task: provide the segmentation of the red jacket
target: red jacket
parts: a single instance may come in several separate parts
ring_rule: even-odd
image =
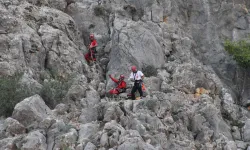
[[[122,89],[126,88],[126,82],[122,80],[123,81],[120,81],[116,79],[111,76],[110,77],[112,80],[113,81],[118,84],[116,88]]]
[[[96,40],[94,38],[93,42],[92,40],[89,46],[90,49],[97,47],[97,45],[98,45]]]

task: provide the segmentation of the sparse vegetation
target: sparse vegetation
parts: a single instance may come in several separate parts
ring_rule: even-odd
[[[61,102],[67,93],[72,83],[72,81],[67,79],[62,79],[56,78],[54,79],[50,79],[45,81],[43,85],[43,87],[40,94],[43,99],[45,102],[50,108],[54,108],[57,104]]]
[[[132,5],[126,5],[122,7],[124,8],[123,9],[128,11],[131,15],[134,15],[136,12],[136,7]]]
[[[244,40],[233,42],[235,41],[232,41],[226,40],[224,44],[225,50],[228,51],[229,54],[232,55],[235,60],[236,60],[239,65],[245,68],[249,68],[250,64],[250,43]]]
[[[235,79],[243,82],[238,82],[237,89],[239,93],[238,100],[241,104],[243,98],[242,96],[244,92],[245,88],[245,86],[248,70],[249,72],[250,62],[250,42],[245,40],[235,41],[226,40],[224,44],[225,49],[229,54],[233,56],[234,60],[244,69],[244,73],[243,80],[238,78],[238,72],[236,72],[237,76],[236,74],[237,79]],[[242,84],[242,85],[239,84],[243,83]]]
[[[21,79],[22,74],[17,74],[13,76],[0,77],[0,116],[2,116],[2,115],[6,117],[11,116],[11,115],[16,104],[23,100],[24,99],[32,95],[32,92],[28,90],[30,89],[24,88],[19,84],[20,77]]]
[[[90,24],[88,28],[90,29],[95,28],[95,25],[94,24]]]
[[[97,5],[98,6],[94,7],[94,14],[97,16],[104,16],[106,14],[106,10],[103,6]]]
[[[146,66],[146,67],[142,69],[143,74],[147,77],[154,76],[158,75],[157,74],[157,69],[155,67],[151,66]]]

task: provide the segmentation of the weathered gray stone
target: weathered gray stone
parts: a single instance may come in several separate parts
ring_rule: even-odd
[[[160,91],[161,84],[161,80],[159,78],[155,77],[148,77],[150,78],[146,78],[142,81],[145,83],[146,88],[150,91]]]
[[[66,9],[67,5],[67,1],[65,0],[48,0],[48,2],[49,6],[57,9],[63,11]]]
[[[246,122],[243,128],[243,140],[247,142],[249,142],[250,140],[250,119],[249,119],[247,120],[246,121]]]
[[[69,74],[78,73],[82,73],[82,64],[81,60],[82,58],[77,46],[74,42],[70,40],[68,36],[60,30],[47,25],[42,25],[39,30],[39,34],[41,35],[42,39],[42,41],[46,49],[50,49],[46,57],[47,57],[47,68],[54,71],[59,76],[64,77],[64,78]],[[63,20],[66,18],[60,18]]]
[[[47,117],[47,116],[52,114],[52,112],[49,108],[44,102],[42,98],[39,95],[35,95],[25,99],[16,105],[13,112],[12,117],[17,120],[21,123],[26,127],[32,124],[37,122],[38,123],[40,122]]]
[[[114,72],[118,72],[124,74],[129,77],[129,73],[128,68],[132,65],[137,65],[139,69],[143,67],[152,66],[156,68],[157,68],[161,67],[164,63],[164,56],[163,51],[160,45],[152,34],[146,29],[142,27],[139,28],[139,23],[129,22],[128,23],[129,25],[121,29],[119,29],[118,24],[117,24],[119,20],[115,20],[114,28],[119,31],[116,31],[114,37],[113,35],[113,40],[114,44],[112,44],[112,50],[110,54],[110,61],[108,65],[108,69],[109,71],[108,73]],[[141,41],[136,43],[133,41],[137,41],[140,37]],[[115,65],[117,64],[121,64],[119,66]]]
[[[105,84],[103,83],[99,83],[98,89],[97,90],[101,97],[105,96],[106,92],[105,88]]]
[[[7,136],[14,136],[18,134],[24,134],[26,131],[25,127],[16,120],[12,118],[10,118],[10,117],[6,119],[4,123],[4,128]]]
[[[58,77],[63,80],[72,75],[78,76],[74,82],[65,98],[69,103],[69,109],[62,104],[57,106],[52,113],[42,102],[27,104],[20,114],[15,108],[13,116],[28,128],[30,133],[38,128],[47,137],[46,148],[50,150],[67,146],[71,149],[83,150],[84,149],[115,150],[140,149],[174,150],[213,149],[246,149],[249,141],[248,124],[249,112],[238,104],[246,105],[249,95],[249,85],[250,78],[243,79],[244,73],[224,50],[223,43],[225,39],[239,40],[248,37],[250,31],[249,24],[250,20],[249,13],[250,2],[241,0],[227,1],[192,0],[188,1],[180,0],[163,0],[159,1],[145,0],[118,0],[112,1],[100,0],[0,0],[0,76],[7,75],[13,75],[17,72],[25,72],[21,82],[29,88],[33,88],[36,92],[41,88],[40,81],[51,77]],[[157,76],[145,79],[146,86],[152,92],[145,98],[138,101],[123,101],[127,96],[121,96],[119,100],[125,102],[115,102],[111,99],[103,98],[105,94],[105,87],[108,91],[112,86],[111,80],[105,81],[104,74],[124,74],[128,80],[131,65],[135,65],[140,69],[150,66],[158,69]],[[86,63],[82,54],[87,52],[87,47],[89,43],[89,33],[94,33],[98,43],[98,61],[90,67]],[[1,139],[0,144],[3,149],[13,149],[15,144],[17,149],[21,149],[22,143],[15,138],[6,138],[6,133],[3,129],[0,134]],[[194,98],[195,89],[202,87],[211,92]],[[243,101],[237,101],[238,96],[243,96]],[[9,128],[8,133],[16,131]],[[100,128],[95,121],[100,121]],[[75,131],[79,129],[79,137]],[[44,77],[42,72],[48,72]],[[242,130],[242,138],[239,130]],[[245,85],[244,90],[240,89]],[[74,143],[78,144],[75,148]],[[244,94],[240,95],[243,90]]]
[[[44,129],[48,129],[55,123],[57,122],[55,121],[58,121],[53,118],[49,116],[49,117],[43,119],[39,124],[39,128]]]
[[[72,85],[69,89],[69,90],[66,96],[67,98],[67,100],[78,101],[79,101],[84,97],[85,97],[86,92],[87,88],[79,85]]]
[[[79,117],[79,122],[84,124],[87,123],[94,121],[96,121],[98,118],[98,110],[95,106],[95,108],[89,107],[91,108],[83,108],[81,111],[81,115]]]
[[[85,150],[96,150],[96,146],[90,142],[88,142],[84,149]]]
[[[76,130],[77,129],[72,128],[70,129],[69,129],[68,133],[62,134],[57,137],[56,136],[54,148],[57,149],[55,148],[59,148],[59,149],[63,147],[67,147],[66,146],[70,148],[70,147],[74,147],[76,142],[77,142],[78,134]]]
[[[17,136],[15,137],[7,138],[0,140],[0,145],[1,149],[13,149],[17,148],[16,144],[23,139],[23,136]],[[18,148],[20,148],[19,146]]]
[[[230,141],[226,143],[226,147],[225,145],[224,148],[226,150],[236,150],[237,148],[236,143],[234,141]]]
[[[47,150],[46,137],[38,131],[32,131],[34,132],[30,132],[27,136],[27,137],[24,138],[24,143],[21,149],[24,150],[31,150],[35,149],[40,150]]]
[[[245,143],[242,141],[235,141],[235,142],[237,146],[237,148],[246,149],[247,147],[247,143]]]
[[[69,126],[65,125],[65,123],[61,120],[56,120],[56,122],[51,125],[48,129],[46,138],[47,140],[47,149],[51,150],[51,148],[52,150],[57,141],[56,139],[58,139],[56,138],[61,136],[59,135],[65,134],[63,133],[68,132],[69,128]],[[63,140],[61,137],[60,140]]]
[[[109,145],[108,137],[108,133],[103,133],[102,137],[101,135],[100,143],[101,147],[108,147]]]
[[[98,131],[98,127],[100,127],[96,124],[92,123],[88,123],[86,124],[80,125],[79,135],[78,142],[79,143],[86,143],[86,144],[91,140],[90,138],[95,135]]]
[[[57,115],[61,115],[66,114],[69,108],[69,106],[65,104],[59,103],[61,104],[56,105],[55,109],[53,110]]]
[[[86,91],[86,98],[81,99],[81,104],[83,108],[92,107],[93,107],[100,102],[100,97],[99,93],[95,90],[93,89],[89,89],[91,90]]]
[[[234,140],[241,140],[241,136],[239,128],[237,126],[233,126],[232,129],[232,135]]]

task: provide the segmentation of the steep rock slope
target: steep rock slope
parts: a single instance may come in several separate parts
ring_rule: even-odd
[[[63,100],[64,104],[60,104],[51,110],[39,95],[29,97],[17,104],[11,117],[1,122],[0,139],[0,148],[5,149],[44,149],[53,150],[57,149],[100,150],[110,149],[119,150],[137,149],[141,150],[184,149],[223,149],[228,150],[247,149],[249,144],[250,114],[247,109],[239,105],[237,94],[241,93],[234,86],[242,86],[241,77],[242,72],[223,49],[223,43],[226,38],[237,40],[247,37],[249,32],[249,1],[223,1],[193,0],[189,1],[181,0],[136,0],[97,0],[44,0],[40,1],[20,0],[9,1],[3,0],[0,3],[1,19],[0,26],[1,44],[0,75],[12,75],[18,72],[25,72],[26,82],[32,81],[37,82],[36,87],[39,83],[48,82],[43,72],[49,72],[49,76],[55,74],[61,78],[73,77],[73,82]],[[105,81],[105,75],[112,74],[118,75],[122,73],[128,77],[130,65],[136,65],[143,70],[146,76],[145,81],[148,91],[148,96],[142,100],[133,101],[122,98],[115,99],[103,97],[105,88],[109,89],[113,86],[110,80]],[[88,33],[94,33],[98,41],[98,63],[88,66],[83,58],[82,52],[87,52]],[[202,87],[209,91],[199,97],[194,97],[195,90]],[[239,79],[235,80],[235,71],[239,73]]]

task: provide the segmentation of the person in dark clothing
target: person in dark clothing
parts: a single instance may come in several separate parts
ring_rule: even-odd
[[[131,96],[132,100],[135,100],[135,92],[138,90],[140,94],[140,96],[141,100],[143,95],[142,88],[142,81],[144,77],[144,74],[140,71],[137,70],[136,66],[132,66],[131,69],[130,80],[134,82],[134,85],[131,92]]]

